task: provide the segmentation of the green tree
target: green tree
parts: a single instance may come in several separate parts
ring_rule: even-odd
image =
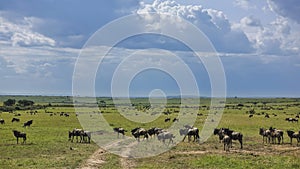
[[[33,106],[34,104],[34,102],[30,100],[24,100],[26,99],[23,100],[19,100],[18,103],[19,106],[25,106],[23,107],[28,106]]]
[[[14,106],[16,102],[16,100],[14,99],[9,99],[3,102],[4,106]]]

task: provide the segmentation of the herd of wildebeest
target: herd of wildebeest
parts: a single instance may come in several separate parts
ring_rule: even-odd
[[[143,137],[143,139],[147,139],[150,137],[156,137],[160,141],[164,142],[165,144],[165,140],[169,140],[169,144],[173,143],[173,139],[175,138],[174,134],[162,128],[153,127],[153,128],[148,129],[137,127],[131,130],[132,136],[138,141],[140,141],[140,137]],[[224,146],[224,151],[229,151],[230,148],[232,148],[232,141],[237,140],[240,144],[240,148],[243,149],[243,134],[228,128],[216,128],[212,131],[213,134],[218,136],[220,144],[222,142]],[[282,144],[284,141],[284,130],[272,127],[267,128],[258,128],[258,134],[262,136],[263,143],[276,144]],[[69,141],[73,142],[75,137],[77,143],[90,143],[91,137],[93,133],[82,129],[75,129],[68,131]],[[180,136],[184,136],[182,141],[184,141],[187,135],[188,141],[189,143],[193,137],[193,142],[200,142],[199,129],[193,126],[185,125],[179,131]],[[295,131],[287,130],[286,133],[290,140],[290,144],[292,144],[292,140],[296,138],[297,146],[300,141],[300,131]],[[13,130],[13,134],[16,138],[18,143],[19,138],[23,138],[23,145],[26,141],[26,133],[21,131]],[[121,127],[117,127],[112,130],[117,133],[118,139],[120,133],[124,138],[126,130]],[[299,113],[293,118],[286,118],[285,120],[289,122],[294,122],[298,123]],[[30,127],[34,120],[30,120],[23,123],[23,127]],[[20,118],[13,117],[11,121],[12,123],[16,122],[20,122]],[[61,112],[60,115],[61,116],[69,117],[69,114]],[[5,120],[0,118],[0,124],[5,125]],[[179,121],[179,118],[174,118],[172,121],[175,122]],[[172,119],[167,118],[163,121],[168,122]],[[250,113],[249,118],[254,117]],[[269,118],[268,115],[264,117]]]

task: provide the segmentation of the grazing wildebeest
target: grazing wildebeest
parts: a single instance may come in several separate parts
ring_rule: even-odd
[[[73,142],[74,137],[76,136],[76,140],[78,143],[78,137],[80,137],[80,143],[82,140],[82,135],[83,129],[75,129],[77,128],[73,129],[72,131],[69,131],[69,141]]]
[[[114,132],[117,132],[118,134],[118,138],[119,136],[120,132],[123,136],[124,138],[125,132],[128,132],[123,128],[119,127],[117,128],[113,128]]]
[[[17,118],[13,118],[12,121],[13,122],[19,122],[21,120]]]
[[[249,118],[253,117],[253,114],[251,114],[250,113]]]
[[[90,143],[91,137],[91,132],[90,131],[86,131],[82,130],[80,134],[81,134],[81,139],[82,137],[81,142],[83,142]]]
[[[294,118],[286,118],[285,120],[289,122],[298,122],[298,119]]]
[[[287,130],[287,134],[290,138],[290,144],[292,144],[292,138],[296,138],[297,142],[297,146],[300,141],[300,131],[297,133],[293,131],[289,130]]]
[[[133,129],[132,128],[131,132],[134,137],[139,141],[141,140],[139,140],[140,136],[144,136],[144,140],[145,138],[148,139],[148,131],[143,128],[138,127]]]
[[[174,122],[178,121],[177,122],[180,120],[178,118],[174,118],[173,121]]]
[[[161,141],[161,139],[164,144],[165,142],[165,140],[169,139],[169,144],[172,143],[173,143],[173,138],[175,138],[175,137],[172,133],[165,131],[160,132],[157,136],[158,140]]]
[[[148,135],[151,137],[154,135],[158,135],[159,133],[163,131],[163,129],[162,128],[152,127],[154,128],[150,128],[148,131]]]
[[[172,119],[168,118],[167,118],[163,121],[168,122]]]
[[[0,119],[0,124],[5,124],[5,120],[4,119]]]
[[[181,136],[184,135],[183,142],[185,139],[187,135],[188,137],[188,138],[189,143],[191,138],[193,135],[194,139],[193,141],[194,141],[198,140],[198,142],[200,138],[199,133],[199,129],[195,127],[191,127],[193,128],[188,128],[180,129],[179,132]]]
[[[270,118],[269,114],[267,114],[266,113],[265,118]]]
[[[279,145],[281,141],[283,144],[283,131],[281,130],[275,129],[277,128],[270,127],[269,129],[271,133],[272,143],[276,143],[276,137],[278,141],[278,143]]]
[[[26,139],[26,133],[15,130],[13,130],[13,133],[14,135],[17,139],[17,143],[18,145],[18,140],[19,138],[23,138],[23,143],[25,143]]]
[[[30,120],[26,122],[23,124],[23,127],[28,127],[26,126],[30,127],[30,126],[33,122],[33,120]]]
[[[299,115],[296,115],[295,118],[299,118]]]
[[[270,143],[271,133],[271,131],[267,129],[261,128],[259,129],[259,133],[263,138],[263,144],[266,137],[266,143],[268,138],[268,143]]]
[[[64,114],[65,117],[69,117],[70,115],[67,113]]]

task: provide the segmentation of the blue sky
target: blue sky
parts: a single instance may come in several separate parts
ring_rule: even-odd
[[[139,0],[115,0],[105,1],[92,0],[88,1],[74,0],[62,0],[58,1],[50,0],[31,0],[25,1],[11,0],[9,1],[0,1],[0,94],[66,95],[72,95],[72,80],[75,63],[81,49],[89,38],[100,28],[116,19],[129,14],[137,14],[149,12],[167,13],[181,17],[189,21],[202,31],[212,43],[217,51],[223,64],[226,77],[227,91],[227,96],[251,97],[255,96],[264,97],[272,96],[277,97],[300,97],[300,17],[299,13],[300,1],[296,0],[230,0],[226,1],[212,0]],[[128,54],[144,49],[164,49],[179,55],[187,64],[195,75],[199,87],[200,95],[209,96],[211,92],[209,78],[203,64],[181,43],[167,37],[156,35],[141,35],[122,41],[105,59],[98,71],[95,81],[97,95],[106,96],[110,95],[111,79],[116,68]],[[158,71],[150,71],[138,74],[132,81],[130,91],[132,96],[146,95],[155,89],[164,90],[167,95],[178,95],[178,85],[175,78]],[[138,64],[143,64],[144,59],[140,59]],[[125,24],[120,30],[127,29]]]

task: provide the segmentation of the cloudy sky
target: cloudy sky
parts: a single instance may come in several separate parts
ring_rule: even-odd
[[[144,14],[150,12],[179,16],[193,24],[205,34],[214,47],[221,59],[226,77],[227,91],[227,96],[252,97],[267,97],[271,96],[280,97],[300,97],[300,4],[300,0],[230,0],[226,1],[210,0],[123,0],[100,1],[96,0],[85,1],[79,0],[29,0],[25,1],[15,0],[0,1],[0,94],[66,95],[71,95],[73,74],[77,59],[86,42],[95,32],[116,19],[131,14]],[[111,90],[112,76],[120,63],[130,54],[135,53],[142,59],[135,59],[136,64],[145,65],[149,62],[149,53],[157,54],[162,50],[179,55],[192,71],[198,84],[200,95],[210,96],[211,88],[210,80],[204,66],[185,45],[171,38],[160,35],[145,34],[126,39],[121,42],[105,57],[96,75],[95,82],[95,90],[98,96],[110,96]],[[179,88],[175,78],[163,72],[155,70],[150,70],[138,73],[132,81],[129,89],[132,96],[146,95],[155,89],[161,89],[167,95],[179,95]],[[113,30],[117,33],[126,29],[129,25],[125,25]],[[152,26],[164,27],[161,21]],[[99,52],[108,47],[104,45],[98,48]],[[169,63],[160,62],[160,63],[170,67]],[[182,31],[186,31],[183,26]]]

